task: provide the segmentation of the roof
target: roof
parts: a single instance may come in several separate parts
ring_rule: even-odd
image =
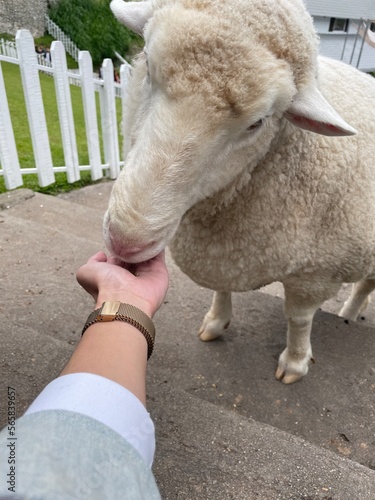
[[[342,18],[347,18],[358,19],[362,18],[369,19],[375,19],[375,0],[356,0],[355,2],[352,0],[305,0],[305,3],[310,14],[314,16],[324,16]]]

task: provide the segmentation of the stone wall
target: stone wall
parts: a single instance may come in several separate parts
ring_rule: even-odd
[[[15,34],[19,28],[27,29],[31,32],[33,36],[40,36],[44,34],[44,16],[47,11],[47,0],[0,0],[0,32],[4,33]]]

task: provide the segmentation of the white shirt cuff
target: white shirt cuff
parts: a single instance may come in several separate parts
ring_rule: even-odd
[[[99,421],[117,432],[137,450],[143,458],[148,466],[152,466],[155,450],[155,429],[149,414],[138,398],[131,392],[115,382],[95,374],[85,373],[75,373],[59,377],[48,384],[27,410],[25,415],[46,410],[62,409],[83,414]]]

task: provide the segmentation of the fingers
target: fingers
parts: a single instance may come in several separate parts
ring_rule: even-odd
[[[78,281],[82,286],[82,281],[96,281],[102,273],[107,274],[108,270],[107,265],[112,268],[112,270],[118,273],[128,272],[137,277],[152,277],[152,275],[160,277],[164,275],[168,277],[168,273],[165,262],[165,252],[164,250],[153,258],[147,261],[136,264],[126,264],[116,257],[112,255],[107,256],[104,252],[98,252],[88,259],[87,263],[79,268],[76,275]],[[104,263],[104,267],[100,265]]]
[[[107,258],[106,254],[102,251],[101,251],[99,252],[98,252],[89,258],[87,263],[96,262],[107,262]]]
[[[78,282],[94,299],[97,303],[109,300],[117,300],[130,301],[134,300],[142,306],[141,308],[146,305],[146,313],[152,316],[162,303],[168,287],[168,272],[165,263],[165,255],[164,251],[148,261],[137,264],[126,264],[110,254],[108,258],[104,252],[99,252],[89,258],[87,263],[77,270],[76,277]]]

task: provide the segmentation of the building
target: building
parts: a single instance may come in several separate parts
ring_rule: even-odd
[[[325,56],[344,61],[366,72],[375,72],[375,0],[358,0],[354,2],[353,0],[304,0],[308,10],[313,17],[315,26],[320,38],[320,53]]]
[[[15,35],[18,29],[28,29],[34,37],[43,35],[45,30],[44,28],[45,24],[44,16],[47,12],[47,0],[0,0],[0,32]]]

